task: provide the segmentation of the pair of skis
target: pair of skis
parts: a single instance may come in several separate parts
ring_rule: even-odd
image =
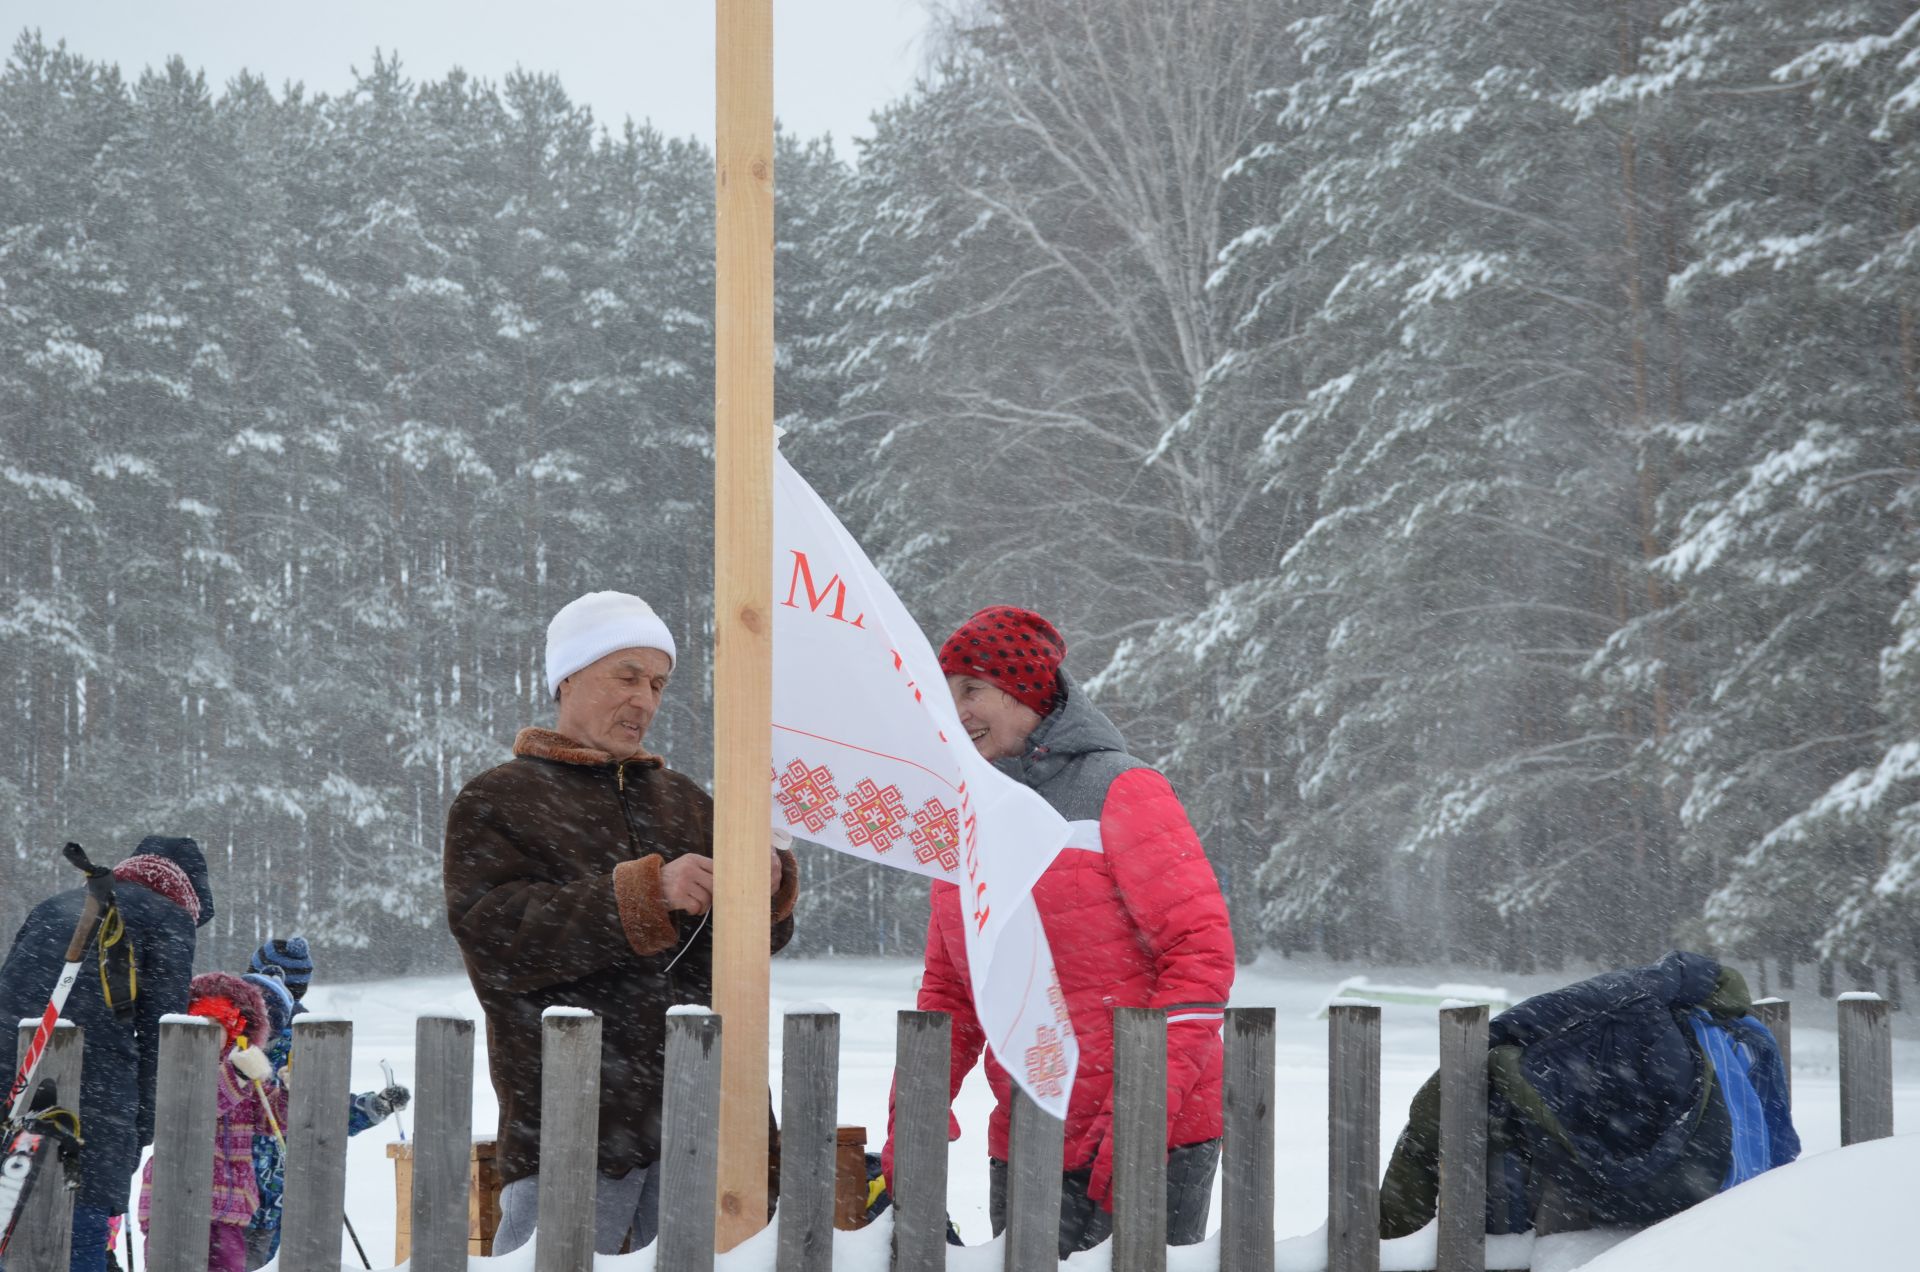
[[[36,1072],[81,969],[81,960],[100,920],[114,905],[111,870],[91,863],[80,845],[69,842],[62,851],[65,859],[86,874],[87,890],[81,914],[64,955],[64,964],[33,1037],[21,1058],[8,1090],[6,1120],[0,1124],[0,1256],[5,1253],[29,1196],[56,1152],[67,1163],[70,1178],[80,1144],[78,1120],[72,1111],[54,1107],[57,1096],[52,1083],[35,1083]]]

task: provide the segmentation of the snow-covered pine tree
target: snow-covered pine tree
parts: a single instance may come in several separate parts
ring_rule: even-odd
[[[632,124],[609,136],[547,76],[417,83],[380,55],[350,94],[316,100],[242,76],[216,95],[178,60],[126,88],[112,71],[24,36],[0,78],[0,352],[0,536],[1,679],[22,725],[0,740],[0,828],[8,847],[0,919],[70,881],[46,847],[73,836],[111,860],[146,832],[195,834],[209,848],[223,920],[207,934],[211,959],[239,956],[267,931],[307,930],[340,957],[357,944],[393,966],[396,951],[442,942],[437,867],[443,809],[460,782],[503,757],[515,729],[550,718],[537,655],[547,612],[586,587],[628,587],[652,596],[688,636],[674,694],[652,741],[697,776],[711,753],[705,641],[711,476],[711,155]],[[789,145],[781,153],[823,217],[846,170],[826,151]],[[789,349],[781,385],[821,384],[804,341]]]
[[[1709,341],[1715,363],[1700,411],[1674,421],[1681,480],[1668,493],[1663,509],[1670,549],[1658,564],[1676,599],[1665,645],[1639,624],[1628,628],[1597,667],[1611,687],[1636,682],[1663,665],[1685,689],[1659,760],[1681,803],[1688,870],[1717,884],[1697,936],[1736,951],[1891,962],[1914,955],[1915,916],[1910,878],[1916,796],[1910,646],[1920,428],[1913,321],[1916,161],[1912,70],[1920,27],[1908,4],[1861,2],[1811,8],[1785,3],[1694,3],[1674,12],[1642,75],[1623,79],[1614,96],[1661,102],[1692,126],[1695,259],[1674,278],[1671,301]]]
[[[855,245],[865,273],[849,289],[842,350],[867,381],[848,402],[840,430],[878,443],[860,494],[883,565],[933,629],[945,627],[994,599],[1015,599],[1044,608],[1075,641],[1073,660],[1143,753],[1168,764],[1205,825],[1215,866],[1248,877],[1262,852],[1270,762],[1259,730],[1191,727],[1218,718],[1229,689],[1191,657],[1119,660],[1105,679],[1093,675],[1117,653],[1186,623],[1241,580],[1240,568],[1272,539],[1271,503],[1244,479],[1262,424],[1247,412],[1196,413],[1204,389],[1231,348],[1230,322],[1248,297],[1208,285],[1217,253],[1244,228],[1255,201],[1247,184],[1221,180],[1253,145],[1261,114],[1253,98],[1285,58],[1281,7],[1242,0],[1167,5],[1134,0],[993,0],[946,29],[948,57],[934,84],[886,117],[861,166],[869,223]]]
[[[1459,953],[1496,948],[1513,961],[1578,953],[1618,960],[1655,947],[1680,904],[1670,868],[1671,820],[1659,790],[1631,767],[1635,750],[1666,727],[1658,694],[1611,712],[1581,712],[1581,668],[1623,621],[1664,604],[1645,569],[1656,552],[1650,496],[1664,479],[1652,437],[1682,347],[1656,304],[1679,211],[1668,193],[1669,158],[1647,119],[1581,113],[1582,92],[1634,66],[1659,6],[1639,3],[1464,6],[1391,2],[1306,13],[1292,31],[1305,71],[1277,102],[1277,131],[1256,161],[1291,177],[1266,226],[1237,243],[1222,271],[1286,281],[1247,321],[1269,348],[1283,337],[1302,384],[1268,435],[1268,483],[1296,491],[1312,518],[1265,587],[1275,628],[1242,636],[1243,648],[1265,647],[1272,683],[1295,685],[1287,710],[1302,752],[1295,776],[1301,804],[1267,866],[1275,936],[1386,951],[1403,935]]]
[[[89,794],[71,743],[99,730],[108,679],[102,674],[112,639],[95,604],[101,595],[99,503],[105,486],[139,486],[150,471],[146,455],[119,452],[101,432],[105,329],[126,303],[127,265],[90,225],[101,203],[98,185],[124,162],[115,150],[126,134],[130,104],[120,78],[31,33],[17,39],[0,80],[0,111],[11,125],[0,131],[0,443],[0,650],[5,650],[4,690],[13,726],[0,739],[0,812],[7,826],[0,920],[11,928],[33,900],[21,884],[52,873],[44,847],[67,819],[59,811]]]

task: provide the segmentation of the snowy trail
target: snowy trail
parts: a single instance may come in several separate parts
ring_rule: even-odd
[[[1358,973],[1415,986],[1462,980],[1505,986],[1516,998],[1576,980],[1582,973],[1519,977],[1466,968],[1378,968],[1266,957],[1238,972],[1233,1004],[1277,1008],[1276,1234],[1285,1237],[1314,1231],[1325,1219],[1326,1024],[1312,1016],[1339,980]],[[840,1124],[866,1126],[875,1149],[883,1136],[893,1060],[896,1011],[911,1006],[919,967],[916,961],[864,959],[774,960],[771,1004],[777,1016],[790,1005],[821,1003],[841,1013]],[[414,1021],[421,1011],[458,1011],[480,1021],[479,1007],[463,975],[315,986],[307,1001],[317,1011],[350,1017],[354,1023],[353,1090],[381,1087],[380,1061],[391,1063],[399,1080],[414,1086]],[[1808,1155],[1839,1146],[1837,1049],[1832,1006],[1809,995],[1795,1000],[1794,1063],[1795,1119]],[[1437,1034],[1431,1008],[1387,1005],[1382,1017],[1383,1164],[1414,1092],[1437,1064]],[[347,1200],[349,1215],[377,1268],[392,1264],[395,1219],[392,1165],[384,1155],[395,1130],[391,1120],[350,1141]],[[975,1243],[988,1239],[985,1130],[992,1099],[978,1068],[955,1103],[964,1134],[950,1149],[950,1207],[963,1236]],[[1895,1119],[1899,1130],[1920,1129],[1920,1024],[1903,1015],[1895,1018]],[[476,1040],[475,1134],[491,1135],[498,1107],[486,1073],[484,1027]],[[780,1029],[774,1026],[770,1072],[778,1077]],[[356,1268],[359,1261],[343,1236],[343,1261]]]

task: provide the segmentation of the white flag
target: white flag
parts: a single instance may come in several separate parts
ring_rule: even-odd
[[[1068,839],[1068,825],[1037,793],[1001,773],[979,755],[960,723],[933,648],[861,548],[783,456],[775,455],[772,773],[775,824],[796,835],[870,861],[947,880],[959,886],[973,1001],[990,1047],[1001,1064],[1044,1110],[1063,1119],[1079,1053],[1031,889]]]

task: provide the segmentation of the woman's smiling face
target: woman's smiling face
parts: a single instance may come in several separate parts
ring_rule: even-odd
[[[1023,754],[1027,740],[1043,717],[991,682],[969,675],[949,675],[947,681],[963,726],[980,754],[990,762]]]

